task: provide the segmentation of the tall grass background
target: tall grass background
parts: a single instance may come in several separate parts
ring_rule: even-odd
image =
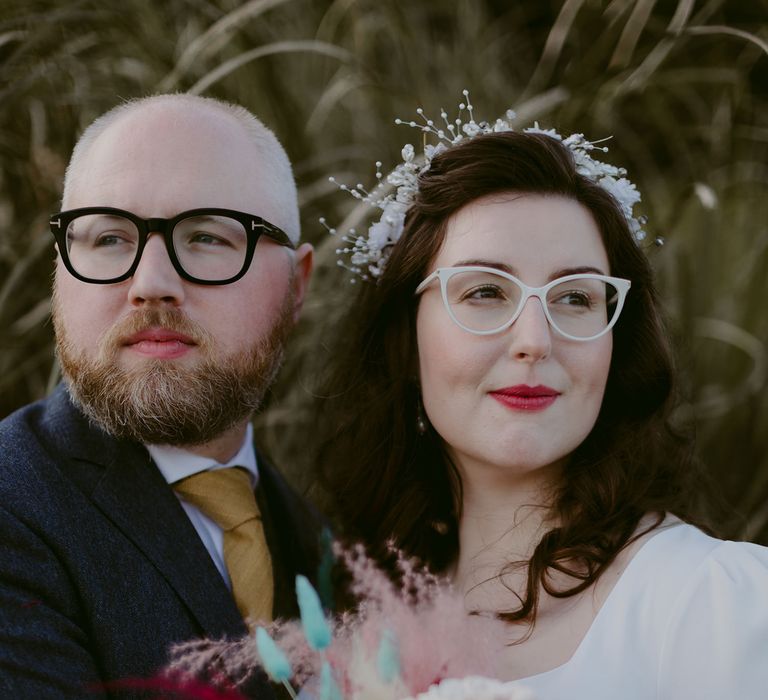
[[[626,166],[641,190],[651,236],[665,238],[665,246],[649,250],[661,287],[683,381],[683,401],[676,419],[696,429],[699,455],[734,514],[723,523],[729,535],[768,543],[768,4],[767,0],[452,0],[249,0],[72,0],[0,0],[0,416],[46,394],[58,380],[49,315],[53,241],[45,226],[49,213],[57,210],[64,167],[76,137],[92,119],[121,100],[160,91],[190,91],[244,104],[273,128],[294,161],[302,208],[304,237],[317,247],[317,268],[302,322],[293,337],[282,376],[257,424],[262,445],[298,484],[305,484],[312,457],[305,448],[314,424],[309,394],[337,339],[336,324],[354,290],[335,263],[337,243],[317,221],[320,216],[340,224],[358,220],[362,213],[326,179],[330,173],[349,183],[374,183],[374,160],[394,167],[404,142],[418,142],[419,133],[393,124],[394,117],[411,118],[418,106],[437,116],[442,106],[452,111],[468,87],[478,115],[491,120],[513,105],[521,127],[534,121],[597,138],[613,135],[607,160]]]

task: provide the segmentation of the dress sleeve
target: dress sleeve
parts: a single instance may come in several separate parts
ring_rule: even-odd
[[[724,542],[707,556],[678,594],[662,640],[657,689],[657,700],[725,700],[765,700],[768,696],[768,548],[746,543]]]

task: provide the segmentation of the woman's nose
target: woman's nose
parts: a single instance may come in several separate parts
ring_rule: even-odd
[[[509,352],[517,360],[525,362],[537,362],[546,358],[550,355],[552,348],[552,331],[540,299],[536,297],[529,297],[526,302],[520,314],[508,330],[509,344]]]

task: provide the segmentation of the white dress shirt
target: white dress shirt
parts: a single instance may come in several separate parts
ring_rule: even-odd
[[[170,485],[199,472],[237,466],[247,469],[251,477],[254,490],[258,482],[258,470],[256,456],[253,444],[253,427],[248,423],[245,439],[238,453],[225,464],[221,464],[210,458],[203,457],[182,449],[165,445],[145,445],[166,481]],[[223,551],[223,530],[197,508],[183,500],[177,495],[186,513],[227,585],[231,589],[230,579],[224,562]]]

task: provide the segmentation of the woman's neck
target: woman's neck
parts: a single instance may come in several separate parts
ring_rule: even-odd
[[[556,526],[551,507],[554,486],[560,477],[562,465],[557,465],[521,474],[506,473],[498,468],[462,470],[463,500],[459,531],[459,555],[451,575],[457,589],[465,593],[468,609],[482,611],[513,609],[519,602],[512,592],[523,593],[527,573],[524,566],[508,572],[501,580],[498,575],[509,562],[526,562],[545,533]]]

